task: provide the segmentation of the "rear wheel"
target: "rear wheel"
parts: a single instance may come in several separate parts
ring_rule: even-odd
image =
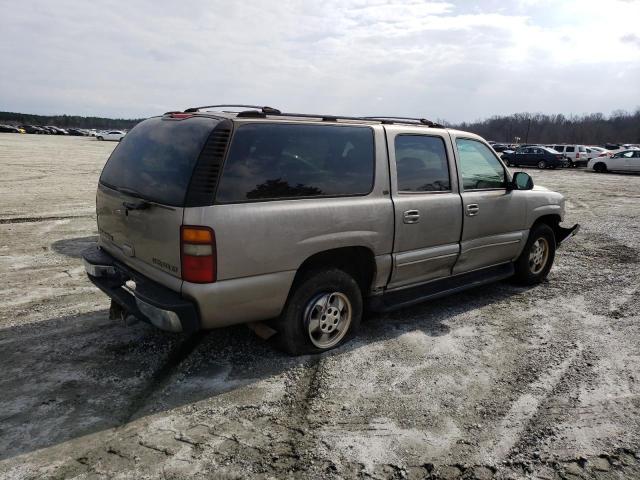
[[[519,283],[525,285],[533,285],[542,282],[548,274],[553,264],[555,256],[556,245],[554,232],[547,224],[538,224],[532,228],[527,242],[523,251],[515,264],[515,280]]]
[[[100,140],[104,140],[104,139],[102,136],[98,136],[97,139]]]
[[[547,164],[545,160],[540,160],[537,165],[538,168],[541,169],[545,169],[547,166]]]
[[[357,282],[351,275],[337,268],[324,270],[314,270],[305,274],[295,287],[289,298],[281,316],[274,325],[277,331],[276,342],[281,349],[293,355],[323,352],[337,347],[352,337],[361,322],[363,307],[362,294]]]
[[[597,162],[593,167],[594,171],[598,172],[599,173],[603,173],[607,172],[607,165],[602,162]]]

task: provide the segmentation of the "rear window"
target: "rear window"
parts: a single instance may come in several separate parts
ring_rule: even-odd
[[[230,203],[243,201],[327,196],[360,195],[368,194],[372,190],[374,175],[374,150],[373,131],[370,127],[346,126],[272,124],[248,124],[240,127],[235,132],[218,188],[216,200],[221,203]]]
[[[206,140],[218,121],[210,118],[194,117],[182,120],[172,120],[160,118],[151,118],[140,123],[124,136],[111,155],[104,168],[100,180],[103,185],[163,204],[175,206],[183,206],[187,189],[195,166]]]

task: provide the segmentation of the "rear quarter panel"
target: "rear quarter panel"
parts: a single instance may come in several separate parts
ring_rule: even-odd
[[[370,194],[362,196],[266,201],[217,205],[209,207],[189,208],[184,209],[184,224],[209,226],[215,231],[217,255],[217,283],[208,285],[183,284],[183,294],[198,301],[205,326],[213,322],[216,326],[268,318],[279,315],[289,292],[296,271],[305,260],[317,253],[341,247],[360,246],[369,248],[377,258],[379,265],[388,265],[385,259],[390,258],[393,241],[394,212],[389,192],[389,170],[383,129],[373,126],[376,152],[375,167],[376,171],[373,188]],[[383,267],[374,283],[385,283],[390,272]],[[220,315],[223,305],[227,312],[223,320]],[[227,301],[219,294],[224,291]]]

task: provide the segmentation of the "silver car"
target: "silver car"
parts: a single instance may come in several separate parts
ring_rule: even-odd
[[[511,173],[481,136],[449,129],[423,119],[345,117],[283,113],[270,107],[254,107],[228,114],[228,106],[211,106],[170,113],[141,122],[126,135],[112,153],[101,174],[97,194],[98,244],[84,253],[84,264],[90,279],[112,299],[111,316],[145,320],[162,329],[185,333],[243,323],[261,325],[283,349],[293,354],[320,352],[337,347],[355,334],[365,309],[391,310],[509,277],[528,285],[543,281],[551,268],[557,246],[578,231],[578,225],[563,229],[564,196],[536,186],[525,172]]]

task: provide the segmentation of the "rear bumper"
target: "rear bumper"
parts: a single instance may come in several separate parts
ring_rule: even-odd
[[[101,290],[126,311],[147,322],[166,331],[191,333],[200,329],[200,318],[195,304],[182,298],[180,294],[161,285],[128,268],[102,249],[96,246],[92,246],[83,252],[83,258],[85,269],[90,280]]]

